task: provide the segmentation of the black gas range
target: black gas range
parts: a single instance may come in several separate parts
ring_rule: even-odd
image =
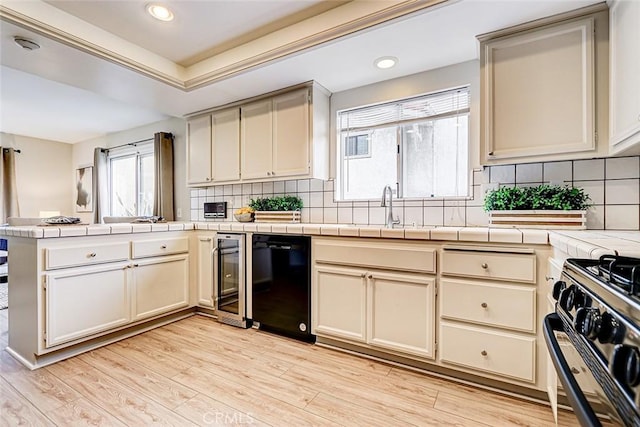
[[[603,408],[614,422],[627,426],[640,426],[640,258],[606,255],[598,259],[569,259],[565,261],[561,278],[554,284],[553,297],[557,301],[555,312],[545,318],[544,332],[550,354],[569,401],[582,425],[597,426],[601,424],[595,414],[594,407]],[[594,385],[587,390],[575,377],[566,359],[576,360],[576,356],[581,359],[583,372],[590,376],[588,383]],[[558,343],[558,334],[566,334],[570,346],[563,346]]]

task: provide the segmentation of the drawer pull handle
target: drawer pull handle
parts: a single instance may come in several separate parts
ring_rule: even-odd
[[[139,267],[139,264],[135,263],[137,264],[133,264],[133,267]]]
[[[576,374],[580,374],[581,372],[580,370],[574,367],[571,367],[571,371],[574,375]]]
[[[484,351],[481,351],[481,355],[483,356],[487,356],[488,354],[486,350],[482,350]]]
[[[482,269],[486,269],[488,268],[488,264],[486,263],[482,263],[481,266]]]
[[[225,278],[230,278],[233,276],[229,273],[227,273],[226,275],[225,273]]]
[[[486,309],[488,307],[487,303],[483,302],[482,304],[481,302],[481,307]]]
[[[165,249],[168,247],[165,245],[161,245],[160,249],[161,247],[161,249]]]
[[[87,254],[87,257],[90,258],[95,258],[97,254],[94,252]]]

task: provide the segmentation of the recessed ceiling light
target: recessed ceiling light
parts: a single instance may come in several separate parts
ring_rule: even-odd
[[[166,7],[161,5],[152,3],[146,6],[147,12],[153,17],[159,20],[164,21],[169,21],[173,20],[174,16],[172,12]]]
[[[398,58],[391,56],[384,56],[386,57],[381,57],[377,59],[374,61],[374,65],[378,68],[382,69],[386,69],[394,67],[398,62]]]
[[[16,44],[17,44],[21,47],[26,50],[30,50],[30,51],[39,49],[41,47],[37,43],[29,39],[19,36],[14,36],[14,40]]]

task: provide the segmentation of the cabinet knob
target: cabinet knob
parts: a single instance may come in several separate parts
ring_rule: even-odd
[[[549,281],[554,280],[554,278],[550,276],[545,276],[545,281]]]
[[[481,302],[481,307],[486,309],[488,307],[487,303],[483,302],[482,304]]]
[[[97,254],[94,252],[87,254],[87,257],[90,258],[95,258]]]
[[[139,264],[135,263],[134,265],[133,263],[133,267],[139,267]]]
[[[484,351],[481,351],[481,355],[483,356],[487,356],[488,354],[486,350],[482,350]]]
[[[361,275],[361,278],[365,278],[366,276],[365,272],[364,274],[363,272]]]
[[[368,277],[368,279],[373,279],[373,275],[371,274],[369,274]]]
[[[271,172],[267,172],[267,176],[271,176]]]
[[[161,245],[160,247],[161,249],[165,249],[168,247],[165,245]]]
[[[482,263],[481,266],[482,269],[486,269],[488,268],[488,264],[486,263]]]
[[[212,178],[208,177],[207,176],[206,181],[211,181],[211,179]]]
[[[275,172],[273,170],[271,173],[272,176],[275,176]]]

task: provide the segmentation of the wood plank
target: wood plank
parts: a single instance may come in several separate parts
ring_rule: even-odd
[[[86,426],[125,427],[125,425],[116,418],[98,406],[82,398],[48,413],[47,416],[53,420],[58,426]]]
[[[5,350],[0,353],[0,375],[18,391],[23,396],[43,413],[45,413],[61,407],[80,398],[80,395],[58,378],[45,369],[30,371],[12,358]]]
[[[113,352],[108,348],[103,348],[80,355],[81,360],[101,371],[128,389],[148,396],[168,408],[173,409],[198,394],[194,390],[177,383],[168,378],[158,374],[143,366],[129,360]]]
[[[48,366],[43,368],[54,375],[59,378],[63,380],[69,377],[81,374],[92,368],[85,362],[81,360],[79,356],[77,356],[72,358],[64,360]]]
[[[36,427],[49,426],[54,426],[54,424],[32,404],[15,390],[5,379],[0,378],[0,425],[7,426],[27,425]]]
[[[209,371],[199,368],[193,368],[176,376],[174,380],[190,386],[209,397],[217,400],[227,405],[273,425],[294,426],[334,426],[338,424],[284,402],[273,396],[236,383],[216,375]]]
[[[401,420],[418,425],[424,421],[425,412],[434,405],[436,393],[426,388],[409,384],[406,389],[402,384],[372,381],[368,383],[367,378],[353,379],[337,373],[319,368],[301,367],[296,366],[285,373],[281,378],[302,384],[313,384],[326,393],[348,402],[353,400],[363,407],[378,411]],[[411,388],[413,393],[408,392]]]
[[[270,426],[252,415],[238,410],[214,399],[208,397],[202,394],[198,394],[193,398],[176,408],[175,412],[181,415],[199,425],[241,425],[264,426]]]
[[[110,350],[132,361],[140,364],[164,376],[171,377],[190,368],[192,365],[178,358],[172,357],[156,345],[154,346],[146,346],[140,343],[140,340],[134,338],[121,341],[109,346]]]
[[[68,384],[94,404],[101,407],[127,425],[156,425],[189,426],[194,424],[160,404],[128,388],[97,369],[91,369],[90,371],[77,375],[66,380]]]

